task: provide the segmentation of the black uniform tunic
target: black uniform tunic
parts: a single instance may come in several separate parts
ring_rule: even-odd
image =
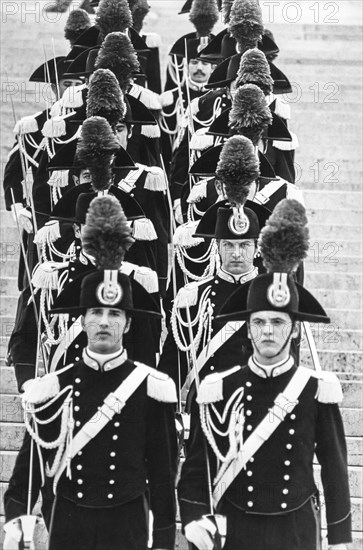
[[[262,445],[227,489],[219,503],[220,513],[227,515],[227,539],[226,548],[279,550],[316,550],[317,537],[314,520],[314,497],[317,493],[313,475],[314,452],[321,466],[321,475],[326,505],[329,544],[336,544],[350,541],[350,508],[346,446],[342,421],[338,405],[322,403],[316,399],[318,380],[312,376],[298,398],[298,403],[276,430]],[[223,381],[223,400],[213,404],[220,415],[236,388],[244,388],[242,400],[244,415],[243,442],[247,439],[268,412],[278,394],[284,390],[297,369],[291,358],[285,366],[275,369],[270,377],[265,376],[262,369],[251,367],[252,362],[225,377]],[[192,424],[194,430],[179,484],[179,496],[182,521],[184,525],[208,512],[208,498],[205,455],[203,449],[204,435],[197,417]],[[215,441],[224,455],[228,449],[228,438],[215,434]],[[212,480],[216,473],[216,457],[208,444],[208,451]],[[228,426],[230,410],[223,426]],[[212,412],[212,419],[216,421],[216,415]],[[294,539],[293,529],[298,534]],[[221,429],[218,420],[217,427]]]
[[[67,478],[65,470],[59,479],[53,520],[54,530],[50,535],[50,548],[75,548],[105,550],[120,548],[143,550],[147,549],[147,517],[143,503],[146,498],[154,515],[153,538],[153,548],[173,549],[175,533],[175,506],[174,483],[176,468],[175,428],[172,405],[149,398],[147,391],[147,381],[144,381],[127,401],[125,407],[71,460],[71,479]],[[135,364],[122,355],[102,365],[102,371],[95,361],[84,355],[84,359],[58,376],[61,388],[71,385],[73,392],[74,436],[94,414],[106,396],[120,385],[135,368]],[[29,437],[27,437],[17,459],[4,500],[7,521],[25,513],[28,481],[29,447]],[[32,505],[36,501],[40,487],[39,459],[35,453],[32,493]],[[59,423],[53,421],[40,431],[42,437],[48,441],[55,440],[59,433]],[[43,457],[50,458],[50,452],[43,450]],[[136,532],[130,533],[130,522]],[[79,533],[83,533],[83,540],[79,539]],[[109,517],[114,520],[110,526]]]

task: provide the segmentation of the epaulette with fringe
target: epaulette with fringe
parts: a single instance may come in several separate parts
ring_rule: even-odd
[[[144,171],[147,173],[145,181],[144,188],[150,191],[165,191],[168,187],[168,183],[164,172],[161,167],[153,166],[149,167],[144,165]]]
[[[195,233],[197,226],[199,222],[197,221],[189,221],[177,227],[174,233],[173,238],[173,244],[176,246],[180,246],[185,248],[189,248],[197,246],[203,242],[204,242],[204,238],[197,238],[193,236]]]
[[[337,404],[343,402],[343,394],[340,382],[338,378],[334,373],[327,371],[319,371],[321,372],[312,371],[312,375],[317,378],[318,382],[318,387],[317,392],[315,396],[318,402],[326,404]]]
[[[26,390],[22,396],[23,405],[30,404],[40,404],[56,396],[60,392],[59,375],[74,366],[74,362],[56,372],[50,373],[38,378],[35,378]]]
[[[203,151],[213,146],[214,142],[214,137],[211,135],[207,135],[208,128],[201,128],[197,130],[192,136],[190,142],[190,149],[193,150]]]
[[[69,183],[69,170],[54,170],[51,174],[50,178],[48,179],[47,184],[52,187],[61,188],[66,187]]]
[[[62,106],[65,108],[75,109],[80,107],[84,104],[82,91],[87,88],[87,84],[83,84],[81,85],[68,87],[65,91],[60,101]]]
[[[66,134],[66,124],[63,116],[55,116],[49,118],[44,124],[42,129],[42,133],[44,137],[51,138],[55,138],[63,136]]]
[[[13,132],[18,135],[22,135],[39,131],[38,121],[37,123],[36,117],[42,113],[42,110],[32,115],[26,116],[17,121],[14,127]]]
[[[55,220],[47,221],[43,227],[38,230],[34,237],[34,243],[40,245],[45,244],[48,242],[53,242],[60,238],[60,229],[59,222]]]
[[[187,201],[189,204],[193,204],[198,202],[202,199],[207,197],[207,185],[211,178],[206,178],[194,183],[194,184],[188,196]]]
[[[145,41],[147,46],[150,48],[157,48],[161,47],[162,43],[161,37],[158,33],[154,33],[153,32],[149,33],[146,33],[143,37]]]
[[[179,290],[174,302],[174,307],[181,309],[182,308],[190,307],[195,306],[198,302],[199,286],[212,281],[214,278],[212,275],[211,277],[203,279],[199,281],[193,281],[187,284]]]
[[[134,264],[130,262],[124,261],[121,265],[120,272],[130,276],[133,272],[133,278],[144,287],[147,292],[151,293],[155,293],[159,291],[159,287],[158,276],[156,272],[150,268],[145,266],[141,266]]]
[[[280,150],[287,151],[296,150],[299,146],[299,142],[297,137],[294,133],[290,131],[290,134],[292,138],[292,141],[284,141],[274,140],[273,142],[273,146]]]
[[[198,404],[207,404],[214,403],[223,399],[223,380],[227,377],[241,369],[241,366],[234,366],[226,371],[213,373],[209,375],[201,382],[196,400]]]
[[[58,289],[58,274],[60,270],[67,268],[69,262],[62,262],[46,261],[38,265],[33,274],[31,282],[35,289],[56,290]]]
[[[141,128],[141,135],[142,135],[150,139],[160,138],[161,134],[160,128],[159,124],[151,124],[149,125],[142,125]]]
[[[133,84],[131,89],[128,93],[134,97],[140,100],[148,109],[155,110],[161,110],[162,106],[160,100],[160,95],[139,85]]]
[[[157,239],[157,234],[153,223],[149,218],[144,217],[144,218],[137,219],[132,222],[133,234],[133,238],[138,241],[151,241]]]
[[[135,361],[135,365],[145,367],[149,370],[149,374],[147,378],[147,395],[152,398],[158,401],[168,403],[177,403],[177,394],[175,384],[174,382],[168,375],[157,370],[149,367],[139,362]]]

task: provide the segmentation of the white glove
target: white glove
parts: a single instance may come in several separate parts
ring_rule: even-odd
[[[3,550],[19,550],[19,543],[23,535],[20,522],[16,520],[4,524],[4,528],[5,534],[3,546]]]
[[[29,379],[25,381],[22,385],[20,391],[23,392],[27,392],[25,391],[29,388],[32,383],[34,379]]]
[[[193,521],[185,526],[185,536],[187,540],[196,546],[200,550],[213,550],[214,546],[214,538],[212,534],[216,531],[215,525],[209,520],[205,518],[197,521]]]
[[[175,202],[174,200],[173,210],[174,208],[174,216],[177,223],[181,225],[182,223],[183,225],[183,217],[182,213],[181,204],[180,200],[176,200]]]
[[[11,209],[12,215],[14,222],[18,221],[20,227],[28,233],[32,233],[33,231],[32,217],[30,212],[20,203],[16,203],[11,205]]]

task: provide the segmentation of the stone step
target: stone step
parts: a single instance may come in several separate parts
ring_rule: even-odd
[[[332,309],[344,309],[348,302],[351,309],[361,309],[362,299],[362,293],[358,291],[341,290],[331,289],[314,289],[314,295],[321,303],[324,307]],[[309,263],[308,268],[311,274],[312,271]]]
[[[330,271],[314,271],[312,272],[307,271],[305,274],[304,285],[313,292],[314,288],[318,288],[320,289],[325,288],[330,291],[330,289],[339,290],[344,290],[359,291],[361,288],[361,277],[356,274],[342,273],[336,272],[332,273]]]
[[[349,464],[352,466],[363,466],[363,443],[361,435],[360,437],[347,437],[346,441],[347,445],[347,451],[349,459]]]
[[[347,330],[354,327],[361,327],[362,314],[362,310],[350,311],[346,311],[346,309],[339,309],[341,310],[334,309],[324,308],[329,316],[333,325],[339,326],[339,330],[345,329]]]
[[[360,236],[362,232],[362,228],[358,226],[349,224],[349,219],[347,219],[347,224],[341,225],[330,223],[324,223],[310,222],[309,227],[311,236],[319,236],[320,239],[325,239],[329,242],[338,240],[343,234],[345,239],[355,239]],[[318,222],[322,222],[323,217],[322,215]]]
[[[317,248],[311,253],[305,261],[305,270],[310,272],[326,270],[328,272],[335,272],[357,274],[358,278],[362,273],[362,257],[345,257],[339,255],[339,246],[332,242],[326,245],[323,252]],[[354,304],[353,299],[352,302]]]
[[[361,193],[347,193],[342,191],[332,192],[328,192],[325,190],[310,190],[304,190],[304,196],[306,207],[316,210],[332,210],[336,209],[343,210],[347,209],[350,210],[362,210],[362,205],[363,201]]]
[[[317,349],[326,349],[328,348],[332,351],[360,351],[362,347],[362,330],[345,330],[340,328],[337,324],[332,323],[328,325],[318,324],[312,324],[311,326]]]
[[[361,258],[363,249],[362,246],[362,242],[360,239],[356,240],[335,239],[323,238],[324,236],[319,236],[314,225],[309,225],[310,241],[310,246],[309,253],[314,252],[313,257],[319,257],[323,256],[323,258],[327,256],[328,248],[332,242],[337,248],[337,254],[338,254],[344,257]],[[357,231],[357,236],[359,235],[359,231]]]
[[[337,24],[328,24],[329,20],[338,19],[337,15],[332,16],[329,12],[338,11],[340,18],[343,11],[347,10],[353,15],[352,9],[348,2],[345,1],[341,4],[335,3],[336,10],[331,10],[330,6],[323,7],[321,12],[316,10],[318,7],[308,3],[299,3],[302,11],[300,22],[288,24],[289,18],[294,18],[294,6],[288,6],[289,2],[285,2],[286,6],[281,2],[273,8],[267,4],[262,4],[263,16],[264,23],[266,27],[273,25],[273,32],[276,39],[292,41],[296,41],[303,40],[310,41],[312,36],[315,36],[318,41],[333,41],[335,45],[337,41],[341,40],[349,42],[361,40],[360,25],[356,23],[357,27],[351,24],[347,25],[342,24],[341,21]],[[284,15],[288,18],[280,22],[276,17]],[[271,15],[274,15],[274,20],[271,22]],[[317,24],[319,19],[320,24]]]
[[[317,346],[319,357],[319,359],[322,369],[338,373],[341,381],[343,373],[347,373],[348,380],[354,380],[362,373],[362,353],[360,350],[356,351],[349,351],[343,352],[338,350],[334,351],[330,350],[328,342],[325,346],[320,343],[320,346]],[[302,363],[307,362],[308,364],[312,364],[312,359],[305,336],[303,335],[301,345],[300,359]]]

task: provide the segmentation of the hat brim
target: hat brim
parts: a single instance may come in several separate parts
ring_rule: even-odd
[[[201,219],[193,236],[196,238],[212,239],[217,237],[214,236],[214,230],[216,223],[218,209],[231,206],[226,198],[225,200],[219,201],[209,207]],[[244,206],[254,212],[258,219],[260,230],[263,228],[272,212],[263,206],[253,202],[254,201],[247,200]],[[243,239],[243,235],[238,238]]]
[[[188,172],[195,176],[201,176],[208,177],[215,176],[216,169],[223,146],[223,144],[220,144],[209,149],[202,154],[194,163]],[[260,174],[259,178],[264,178],[269,180],[274,180],[278,179],[272,166],[266,156],[259,150]]]
[[[76,216],[76,205],[78,197],[82,194],[89,193],[94,193],[90,183],[85,183],[71,188],[58,202],[49,216],[49,220],[52,221],[52,220],[69,223],[80,223]],[[144,218],[145,214],[142,208],[136,199],[129,194],[112,184],[109,189],[111,195],[115,196],[119,201],[122,206],[128,221]],[[65,210],[69,210],[71,214],[71,217],[66,217],[63,213]]]
[[[247,298],[250,286],[254,282],[254,278],[239,287],[236,291],[231,294],[221,307],[219,313],[216,317],[216,320],[225,322],[239,320],[248,320],[251,314],[259,310],[255,310],[247,309]],[[306,321],[316,323],[330,323],[330,319],[316,298],[306,289],[300,283],[294,282],[297,288],[299,299],[299,310],[285,312],[293,316],[295,320],[302,321]],[[265,307],[267,311],[280,311],[276,309]]]
[[[56,299],[53,306],[49,311],[50,314],[85,314],[87,310],[93,307],[101,307],[99,303],[94,306],[85,307],[74,305],[75,297],[80,298],[81,290],[83,280],[86,276],[97,271],[95,268],[81,274],[70,283],[66,287]],[[134,279],[130,277],[131,287],[132,291],[133,307],[123,309],[132,317],[143,317],[162,318],[159,307],[155,299],[145,290],[143,286]]]

